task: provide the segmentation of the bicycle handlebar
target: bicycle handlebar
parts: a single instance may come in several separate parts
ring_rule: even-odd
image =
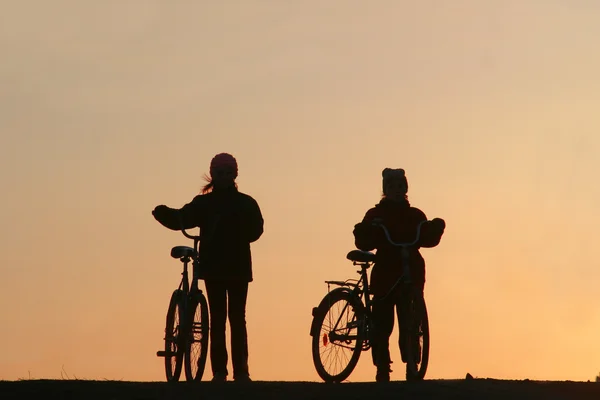
[[[373,221],[373,226],[379,227],[383,230],[388,241],[391,245],[398,247],[409,247],[415,245],[420,239],[421,228],[424,223],[431,222],[427,220],[424,220],[419,223],[417,227],[417,231],[416,238],[413,242],[397,243],[393,242],[387,229],[382,223],[377,220]]]
[[[180,230],[185,237],[194,240],[199,240],[200,238],[200,236],[196,236],[188,234],[183,226],[183,222],[182,221],[181,216],[178,212],[177,214],[177,218],[179,223],[180,229]]]
[[[419,223],[417,227],[417,231],[415,240],[411,242],[401,243],[395,243],[391,238],[389,232],[385,226],[379,221],[375,220],[373,225],[381,228],[384,232],[388,242],[394,246],[398,247],[402,247],[402,251],[404,260],[403,265],[403,273],[401,278],[399,278],[395,285],[392,288],[389,293],[391,293],[394,289],[401,281],[404,277],[408,277],[408,280],[405,282],[410,282],[410,268],[408,260],[408,247],[415,245],[420,240],[421,228],[423,224],[429,222],[428,220],[424,220]]]
[[[188,234],[183,227],[182,229],[181,227],[181,231],[184,236],[190,239],[196,240],[197,238],[199,241],[200,237],[201,236],[196,236]]]

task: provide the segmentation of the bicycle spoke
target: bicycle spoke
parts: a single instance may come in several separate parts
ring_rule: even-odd
[[[347,353],[353,354],[356,343],[347,343],[349,339],[343,341],[331,339],[329,334],[332,333],[343,337],[347,337],[354,331],[353,336],[357,338],[358,332],[358,324],[349,325],[357,320],[352,307],[346,302],[337,302],[332,305],[323,322],[320,335],[320,346],[319,353],[324,366],[332,375],[336,375],[340,372],[344,370],[345,366],[349,364],[351,356]]]
[[[176,297],[173,297],[168,312],[167,325],[165,329],[165,365],[167,377],[167,380],[178,380],[181,369],[181,365],[182,355],[180,345],[180,328],[181,318],[179,306]]]
[[[199,306],[195,309],[194,321],[192,327],[192,334],[190,346],[191,360],[195,360],[191,365],[192,369],[192,373],[195,377],[198,367],[198,362],[202,344],[201,345],[202,336],[202,323],[195,322],[201,319],[201,310]]]
[[[203,375],[206,357],[207,347],[206,349],[207,339],[204,334],[208,329],[208,321],[206,320],[207,316],[202,314],[207,312],[206,311],[203,301],[201,299],[199,302],[192,305],[194,311],[190,317],[191,329],[189,333],[185,364],[187,380],[200,380]]]
[[[176,353],[180,351],[179,346],[178,348],[179,340],[180,318],[179,307],[177,307],[175,312],[173,333],[172,337],[173,339],[171,343],[172,352]],[[173,370],[175,370],[177,361],[177,356],[171,356],[171,362]]]

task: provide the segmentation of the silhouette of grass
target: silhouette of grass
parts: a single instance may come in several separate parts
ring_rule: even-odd
[[[28,377],[26,378],[20,377],[16,380],[19,381],[23,381],[32,380],[34,379],[31,374],[31,371],[30,370],[26,371],[28,372]]]
[[[73,378],[71,378],[65,369],[64,365],[62,365],[61,368],[60,375],[62,380],[79,380],[76,375],[73,375]]]

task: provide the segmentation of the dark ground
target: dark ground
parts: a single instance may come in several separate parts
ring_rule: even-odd
[[[592,382],[568,382],[514,381],[486,379],[475,379],[471,380],[431,380],[415,383],[409,383],[402,381],[385,384],[367,383],[349,383],[335,384],[296,382],[265,382],[261,381],[245,384],[230,382],[218,384],[207,382],[196,383],[132,382],[69,380],[42,380],[0,381],[0,400],[23,399],[70,399],[109,400],[132,399],[138,400],[197,399],[215,400],[260,399],[309,400],[324,399],[331,400],[342,399],[347,400],[362,399],[507,399],[537,399],[544,400],[563,399],[568,400],[591,399],[600,400],[600,383]]]

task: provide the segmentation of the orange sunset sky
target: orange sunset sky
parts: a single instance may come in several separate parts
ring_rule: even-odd
[[[265,235],[252,246],[255,280],[250,286],[247,312],[251,374],[254,380],[319,381],[311,360],[309,328],[312,309],[326,293],[325,279],[355,278],[355,268],[344,257],[353,247],[352,227],[379,200],[383,167],[405,168],[410,183],[409,200],[430,218],[443,217],[448,225],[440,246],[422,251],[427,263],[426,299],[429,307],[432,341],[428,378],[461,378],[468,372],[479,377],[589,380],[600,372],[600,251],[598,246],[600,187],[597,176],[600,166],[600,5],[591,0],[319,1],[238,0],[234,1],[110,0],[93,2],[76,0],[0,1],[0,319],[0,379],[61,378],[61,369],[81,379],[164,380],[164,364],[154,353],[161,348],[168,299],[180,280],[180,263],[169,256],[171,246],[191,243],[180,234],[161,227],[150,214],[158,203],[180,208],[199,192],[212,155],[226,150],[239,159],[239,188],[259,201],[265,220]],[[350,381],[374,381],[370,353],[364,353]],[[395,330],[391,339],[393,379],[403,379]]]

